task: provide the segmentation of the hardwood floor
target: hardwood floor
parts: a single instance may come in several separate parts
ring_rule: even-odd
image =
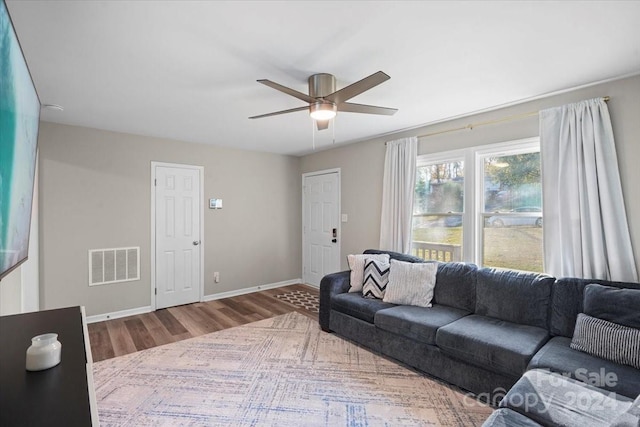
[[[284,314],[295,311],[318,320],[318,314],[280,299],[275,296],[294,291],[304,291],[317,297],[319,293],[317,289],[306,285],[290,285],[235,297],[162,309],[149,313],[89,324],[88,328],[92,354],[94,362],[119,356],[161,345]]]

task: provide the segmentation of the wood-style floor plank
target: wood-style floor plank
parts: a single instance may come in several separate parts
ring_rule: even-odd
[[[93,361],[99,361],[131,353],[137,351],[241,325],[295,311],[316,320],[318,319],[318,314],[280,299],[275,296],[294,291],[305,291],[317,297],[320,292],[315,288],[300,284],[276,288],[229,298],[162,309],[149,313],[95,323],[88,325]]]
[[[89,337],[92,348],[96,348],[95,352],[99,353],[105,356],[102,358],[110,358],[115,357],[115,355],[109,332],[107,326],[105,322],[99,322],[94,324],[92,328],[89,329]]]
[[[246,299],[258,307],[263,308],[279,315],[285,314],[291,311],[289,307],[283,306],[282,301],[277,300],[275,301],[263,297],[257,296],[254,294],[246,294]]]
[[[214,311],[209,305],[204,305],[198,308],[202,311],[202,313],[208,317],[208,321],[213,323],[217,328],[219,330],[230,328],[238,325],[239,323],[235,321],[230,320],[227,316],[221,315],[221,310]]]
[[[162,345],[170,343],[175,342],[178,335],[173,335],[165,328],[163,324],[156,315],[140,315],[139,317],[146,327],[150,334],[151,334],[156,345]]]
[[[253,313],[253,311],[245,305],[247,304],[241,304],[245,297],[245,294],[237,297],[220,300],[219,301],[235,311],[241,315],[245,316]]]
[[[201,311],[202,304],[196,304],[186,305],[180,307],[181,313],[192,320],[203,332],[205,334],[217,331],[221,329],[213,322],[209,321],[209,317]]]
[[[154,340],[142,321],[137,316],[124,321],[126,327],[137,350],[143,350],[149,348],[154,347],[158,344]]]
[[[197,336],[209,333],[209,331],[205,325],[195,320],[190,316],[185,313],[182,305],[178,307],[172,307],[168,309],[171,313],[184,327],[192,336]],[[188,309],[192,309],[191,307]]]
[[[226,306],[219,309],[218,312],[221,315],[231,320],[234,324],[234,326],[244,325],[247,321],[247,316],[241,315],[232,309]]]
[[[174,317],[168,309],[161,309],[154,312],[155,315],[172,335],[176,335],[183,334],[189,331]]]
[[[131,353],[137,351],[134,343],[124,323],[123,319],[116,319],[105,322],[110,336],[114,355],[117,356]],[[94,361],[105,359],[99,356],[100,357],[94,358]],[[92,347],[92,354],[93,352],[93,345]]]

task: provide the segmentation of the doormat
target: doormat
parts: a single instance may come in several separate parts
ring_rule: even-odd
[[[295,290],[287,293],[276,295],[276,298],[280,299],[293,305],[307,310],[315,313],[319,313],[319,304],[318,297],[310,293],[305,291]]]

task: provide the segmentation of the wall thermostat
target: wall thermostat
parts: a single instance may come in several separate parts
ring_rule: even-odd
[[[211,198],[210,200],[209,198],[209,208],[212,209],[222,209],[222,199],[215,198]]]

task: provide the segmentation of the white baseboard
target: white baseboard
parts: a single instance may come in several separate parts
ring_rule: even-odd
[[[204,296],[202,300],[203,302],[215,300],[237,296],[260,291],[270,289],[296,284],[301,284],[303,279],[297,278],[293,279],[274,283],[261,285],[256,286],[237,290],[230,291],[207,295]]]
[[[210,301],[237,296],[260,291],[270,289],[296,284],[302,284],[302,279],[297,278],[289,280],[268,284],[260,285],[252,287],[236,290],[207,295],[203,297],[202,302]],[[93,323],[107,320],[111,320],[130,316],[152,312],[153,311],[151,306],[145,306],[136,308],[90,316],[86,316],[86,323]]]
[[[107,320],[111,320],[130,316],[135,315],[147,313],[153,311],[151,306],[144,306],[146,307],[141,307],[114,312],[95,315],[86,317],[86,323],[93,323]]]

